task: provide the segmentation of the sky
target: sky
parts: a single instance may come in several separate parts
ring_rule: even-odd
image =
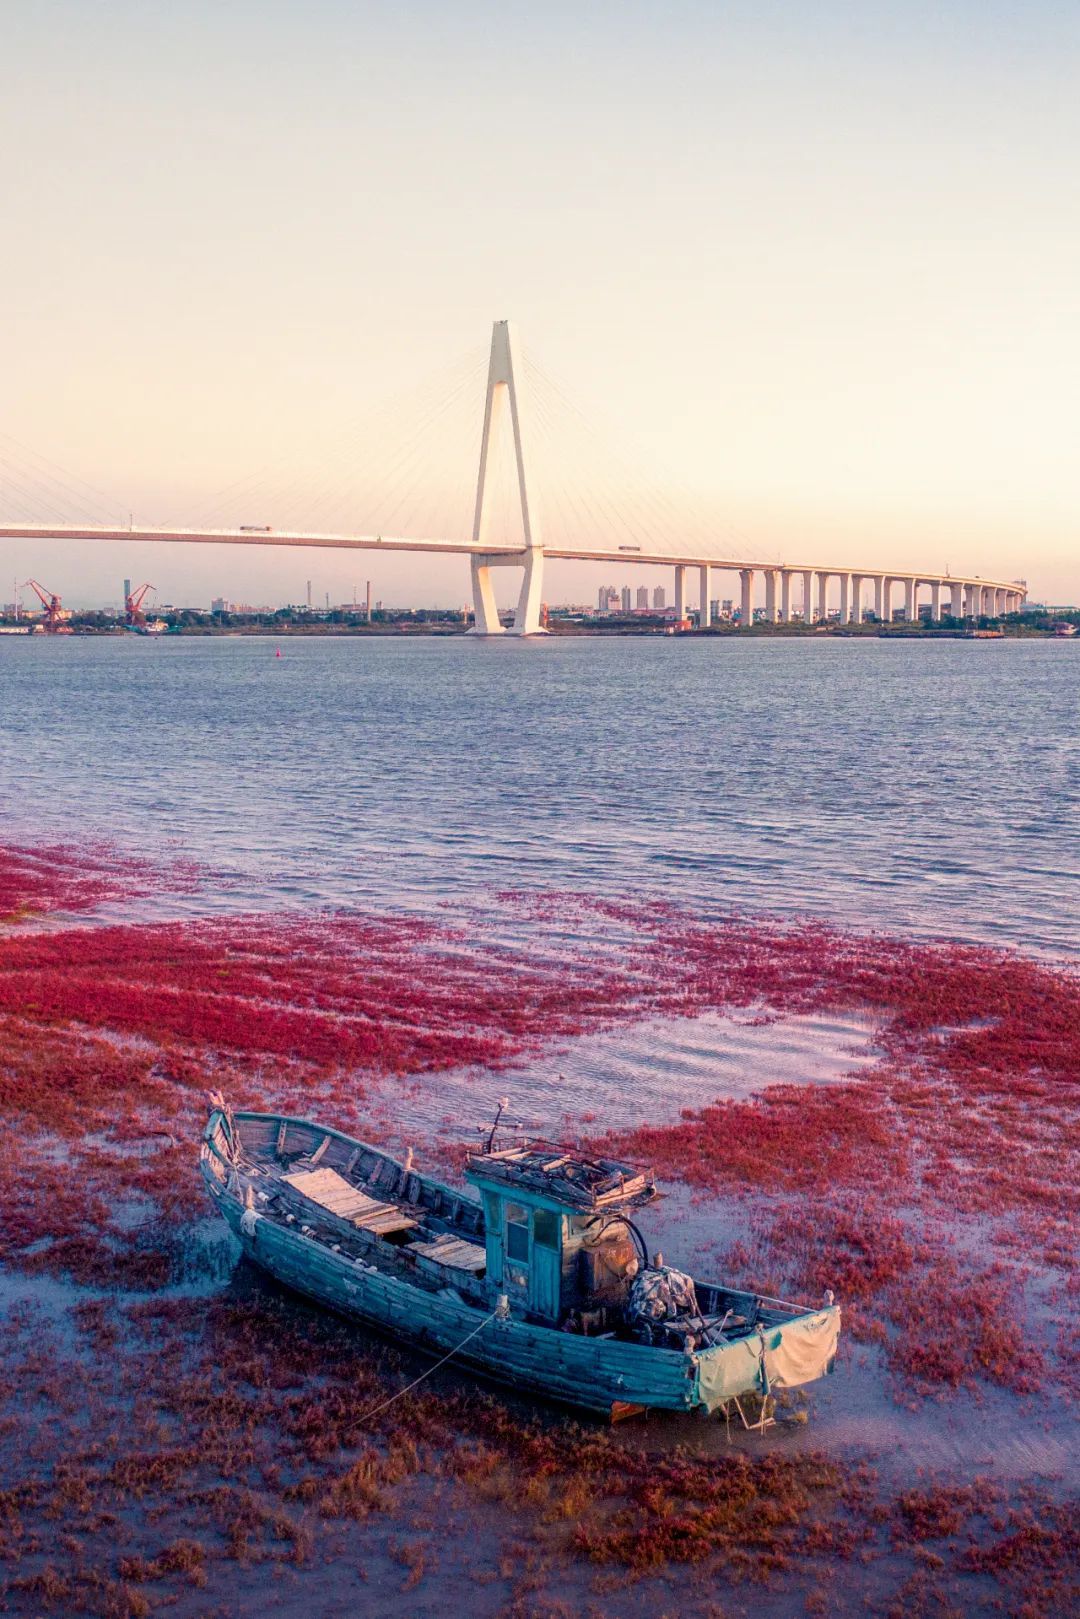
[[[727,554],[1028,578],[1034,599],[1080,601],[1080,492],[1074,434],[1080,409],[1080,7],[1037,0],[867,0],[472,3],[450,0],[132,3],[40,0],[0,12],[0,216],[3,220],[0,457],[35,453],[148,524],[212,512],[223,488],[288,486],[296,515],[325,488],[324,453],[342,480],[354,446],[393,461],[388,435],[460,365],[481,381],[441,443],[416,442],[409,476],[436,486],[452,458],[466,498],[479,446],[483,354],[494,318],[514,318],[528,350],[622,462],[651,484],[673,513],[706,514]],[[0,579],[35,575],[74,604],[117,601],[122,576],[153,580],[162,602],[265,601],[346,599],[371,576],[376,598],[419,605],[460,603],[468,592],[465,560],[0,540]],[[638,585],[633,570],[564,564],[549,568],[549,600],[591,600],[600,581]],[[384,500],[369,466],[354,502]]]

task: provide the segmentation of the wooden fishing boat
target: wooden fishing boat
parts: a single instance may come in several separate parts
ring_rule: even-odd
[[[207,1190],[251,1259],[287,1286],[340,1312],[508,1384],[614,1418],[649,1409],[743,1414],[740,1396],[803,1385],[833,1370],[841,1315],[830,1294],[821,1309],[793,1305],[721,1284],[693,1280],[650,1253],[635,1217],[658,1194],[651,1172],[534,1143],[500,1147],[495,1126],[468,1160],[466,1177],[480,1197],[455,1190],[336,1130],[302,1118],[233,1110],[214,1096],[199,1159]]]

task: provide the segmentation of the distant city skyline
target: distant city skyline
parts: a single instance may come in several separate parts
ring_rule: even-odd
[[[8,29],[0,170],[7,240],[4,384],[0,431],[154,520],[170,519],[263,466],[300,464],[296,499],[317,501],[319,453],[351,423],[486,341],[494,317],[514,316],[529,348],[636,464],[652,466],[670,508],[714,512],[718,532],[764,562],[795,554],[1028,579],[1035,600],[1080,597],[1080,489],[1072,440],[1080,407],[1080,339],[1073,313],[1080,258],[1072,169],[1080,131],[1080,15],[1050,4],[846,5],[552,5],[530,14],[483,3],[400,8],[322,0],[300,7],[150,7],[110,0],[90,9],[43,0]],[[301,600],[313,562],[295,554],[0,541],[0,577],[37,578],[72,602],[114,602],[116,578],[153,579],[163,600]],[[461,559],[397,557],[383,562],[373,587],[384,600],[453,607],[468,595]],[[552,563],[546,586],[550,601],[595,599],[605,566]],[[316,599],[350,600],[356,564],[330,552],[317,568]],[[474,470],[480,422],[454,448],[464,502]],[[501,604],[517,587],[507,575],[495,580]]]

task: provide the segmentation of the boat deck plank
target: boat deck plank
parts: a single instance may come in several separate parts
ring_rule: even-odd
[[[483,1246],[445,1235],[431,1242],[412,1242],[409,1251],[440,1264],[478,1274],[486,1268],[486,1252]]]
[[[333,1169],[321,1168],[294,1171],[281,1177],[294,1190],[331,1213],[377,1235],[410,1229],[421,1223],[413,1217],[402,1212],[395,1204],[383,1202],[358,1190]]]

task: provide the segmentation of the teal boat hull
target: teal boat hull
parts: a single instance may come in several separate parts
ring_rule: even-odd
[[[380,1330],[419,1350],[444,1355],[454,1351],[454,1361],[519,1390],[610,1417],[626,1407],[709,1414],[748,1392],[768,1393],[788,1384],[792,1363],[809,1372],[805,1382],[831,1368],[840,1326],[838,1307],[801,1314],[742,1340],[686,1352],[607,1337],[589,1337],[495,1312],[495,1300],[468,1301],[451,1285],[435,1291],[339,1251],[311,1232],[258,1212],[246,1197],[244,1179],[212,1147],[220,1116],[213,1113],[201,1153],[201,1170],[209,1194],[250,1260],[284,1285],[350,1319]],[[326,1129],[305,1120],[286,1120],[288,1128],[306,1128],[324,1137]],[[264,1115],[236,1115],[238,1121],[268,1118]],[[328,1132],[349,1145],[360,1146],[338,1132]]]

